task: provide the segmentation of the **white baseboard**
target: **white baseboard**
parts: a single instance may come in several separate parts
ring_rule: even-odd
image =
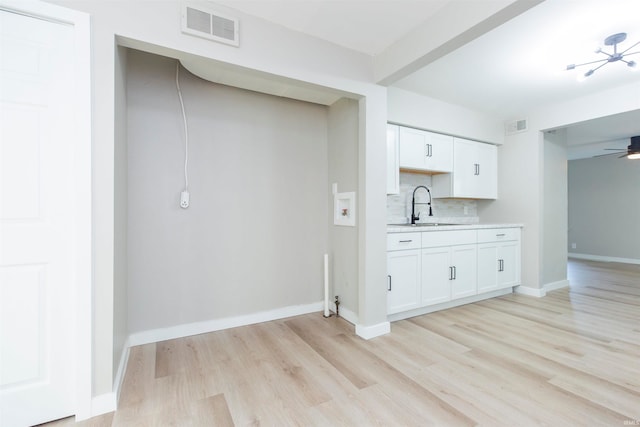
[[[122,387],[122,385],[128,364],[128,361],[130,353],[130,336],[125,342],[121,355],[120,360],[114,381],[113,389],[116,397],[116,407],[119,403],[120,394]]]
[[[548,292],[559,289],[560,289],[571,286],[569,280],[564,279],[559,281],[548,283],[542,286],[544,287],[545,293]]]
[[[339,313],[340,311],[340,317],[344,319],[353,325],[357,325],[358,321],[358,316],[352,311],[345,307],[346,308],[340,308]]]
[[[96,396],[93,397],[91,401],[91,417],[95,417],[104,414],[115,411],[117,408],[117,398],[115,392],[110,392],[112,393],[107,393]]]
[[[357,335],[366,340],[367,340],[390,333],[390,322],[386,321],[375,325],[367,326],[356,324],[355,331]]]
[[[568,253],[568,257],[572,258],[596,261],[609,262],[614,262],[630,264],[636,264],[640,265],[640,259],[627,258],[604,256],[588,254],[572,253]]]
[[[178,338],[243,326],[275,320],[300,315],[321,311],[323,310],[323,302],[319,302],[308,304],[284,307],[277,309],[233,317],[203,321],[144,331],[134,333],[129,336],[129,346],[134,346],[152,343]]]
[[[537,297],[541,298],[542,297],[546,296],[546,290],[543,288],[534,288],[520,285],[516,287],[515,286],[514,291],[515,293],[525,295]]]

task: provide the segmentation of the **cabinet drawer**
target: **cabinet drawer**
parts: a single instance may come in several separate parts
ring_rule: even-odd
[[[419,249],[421,246],[421,233],[417,232],[412,232],[408,233],[391,233],[387,234],[387,250],[390,251],[410,249]]]
[[[501,228],[497,229],[482,229],[477,231],[478,235],[478,243],[490,242],[503,241],[511,241],[520,239],[520,228]]]
[[[446,246],[472,244],[477,244],[477,230],[456,230],[454,231],[443,231],[423,232],[422,241],[422,247],[424,248]]]

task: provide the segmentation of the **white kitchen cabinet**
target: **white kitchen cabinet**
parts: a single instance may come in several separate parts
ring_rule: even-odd
[[[420,257],[421,251],[418,249],[409,250],[389,251],[387,254],[387,270],[388,274],[387,281],[387,313],[391,314],[409,310],[420,307]]]
[[[403,127],[399,127],[399,164],[400,168],[413,170],[437,172],[451,172],[453,169],[453,137],[412,128]]]
[[[453,137],[453,157],[454,161],[453,172],[449,174],[434,175],[432,179],[432,194],[434,198],[461,198],[484,199],[497,199],[497,146]]]
[[[422,244],[422,305],[436,304],[476,294],[477,235],[475,230],[462,230],[458,231],[440,231],[423,233]]]
[[[478,291],[479,293],[502,289],[519,285],[521,280],[520,241],[520,229],[516,228],[510,228],[506,229],[494,229],[480,230],[478,234]]]
[[[388,124],[387,127],[387,194],[399,194],[399,126]]]
[[[507,288],[519,285],[521,280],[520,241],[521,229],[516,227],[506,228],[481,228],[418,232],[387,233],[388,290],[388,314],[392,315],[413,310],[413,313],[428,312],[507,293]],[[403,318],[410,313],[392,317]]]

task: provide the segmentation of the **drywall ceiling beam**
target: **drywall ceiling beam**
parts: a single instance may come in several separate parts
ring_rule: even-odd
[[[376,83],[386,86],[390,85],[486,33],[544,1],[545,0],[498,0],[494,1],[451,1],[436,14],[420,26],[414,29],[406,36],[392,45],[379,55],[374,58],[374,76]]]

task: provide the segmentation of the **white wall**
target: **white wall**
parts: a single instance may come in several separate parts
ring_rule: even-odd
[[[640,227],[638,220],[640,209],[640,161],[636,160],[621,159],[617,155],[569,161],[569,244],[576,243],[576,249],[569,249],[570,253],[592,256],[595,258],[627,260],[631,262],[640,263]]]
[[[327,199],[327,107],[223,86],[198,79],[182,68],[180,79],[189,129],[189,188],[192,203],[188,209],[178,207],[179,193],[184,188],[182,120],[175,85],[175,60],[131,50],[128,57],[127,98],[128,102],[129,184],[128,214],[129,294],[129,331],[136,332],[319,302],[322,298],[322,257],[327,249],[327,218],[329,214]]]
[[[115,78],[116,94],[115,112],[117,119],[115,123],[114,158],[115,171],[114,176],[114,188],[115,192],[114,205],[114,247],[113,326],[112,382],[117,380],[116,376],[120,363],[121,356],[129,334],[127,318],[128,305],[127,301],[128,283],[127,285],[128,265],[127,238],[127,219],[128,171],[127,124],[127,102],[126,95],[127,75],[127,49],[121,47],[116,51]]]
[[[388,91],[388,118],[389,122],[469,139],[496,144],[502,144],[504,137],[504,127],[502,121],[495,117],[459,106],[396,88],[390,87]]]
[[[328,118],[329,122],[328,165],[328,184],[337,183],[339,192],[359,191],[358,184],[358,101],[343,98],[329,107]],[[328,217],[330,268],[330,285],[332,289],[330,296],[330,309],[335,310],[333,302],[336,295],[340,297],[342,314],[350,321],[357,322],[358,310],[358,235],[360,223],[356,223],[355,227],[334,225],[331,211]],[[333,194],[328,190],[328,201],[329,209],[333,210]]]

